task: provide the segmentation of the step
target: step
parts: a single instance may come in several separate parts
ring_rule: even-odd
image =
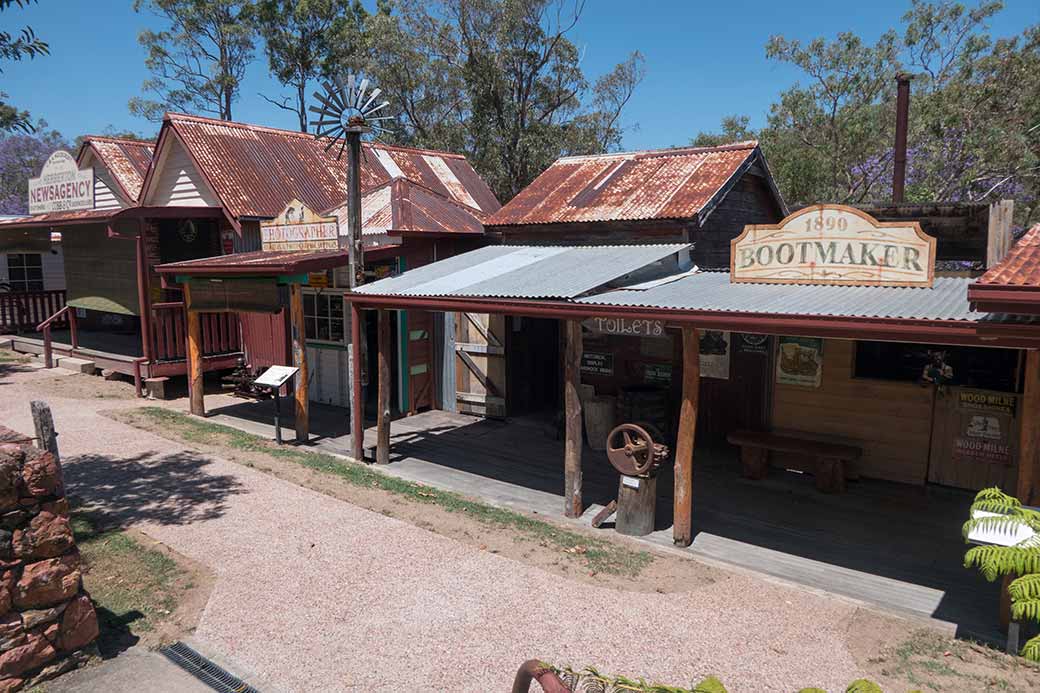
[[[13,350],[13,338],[0,338],[0,349]]]
[[[96,370],[96,366],[94,361],[68,356],[59,356],[54,359],[55,365],[62,368],[80,373],[93,374]]]

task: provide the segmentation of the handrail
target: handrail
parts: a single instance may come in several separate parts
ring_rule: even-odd
[[[44,344],[44,361],[45,367],[49,369],[54,367],[53,360],[51,338],[51,323],[64,314],[67,313],[73,352],[78,348],[78,333],[75,310],[69,310],[73,306],[66,305],[37,326],[36,331],[42,331]]]

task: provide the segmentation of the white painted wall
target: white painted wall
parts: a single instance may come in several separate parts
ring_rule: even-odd
[[[219,207],[220,203],[192,162],[187,152],[176,138],[171,137],[165,151],[160,156],[158,175],[144,204],[151,206],[208,206]]]
[[[57,290],[66,288],[62,252],[60,244],[56,243],[52,246],[55,252],[41,253],[44,286],[44,290]],[[0,283],[6,283],[9,279],[8,262],[7,253],[0,253]]]
[[[118,188],[107,170],[95,160],[95,192],[95,203],[94,208],[98,210],[113,209],[121,209],[128,206],[117,193]]]

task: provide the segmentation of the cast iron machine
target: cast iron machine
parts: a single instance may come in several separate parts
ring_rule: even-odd
[[[624,423],[616,427],[608,434],[606,448],[608,460],[621,475],[617,501],[610,504],[594,519],[593,524],[598,527],[616,508],[615,528],[618,533],[634,536],[645,536],[654,530],[656,501],[657,472],[670,455],[669,447],[657,441],[663,437],[649,424]]]

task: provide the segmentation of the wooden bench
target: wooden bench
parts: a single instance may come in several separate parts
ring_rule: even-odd
[[[806,456],[814,462],[816,485],[819,490],[828,493],[840,493],[845,491],[846,465],[861,458],[862,450],[855,446],[823,441],[813,438],[800,436],[796,433],[775,434],[768,432],[741,430],[726,435],[730,443],[741,447],[741,459],[744,476],[750,479],[762,479],[767,475],[770,451],[790,453]]]

